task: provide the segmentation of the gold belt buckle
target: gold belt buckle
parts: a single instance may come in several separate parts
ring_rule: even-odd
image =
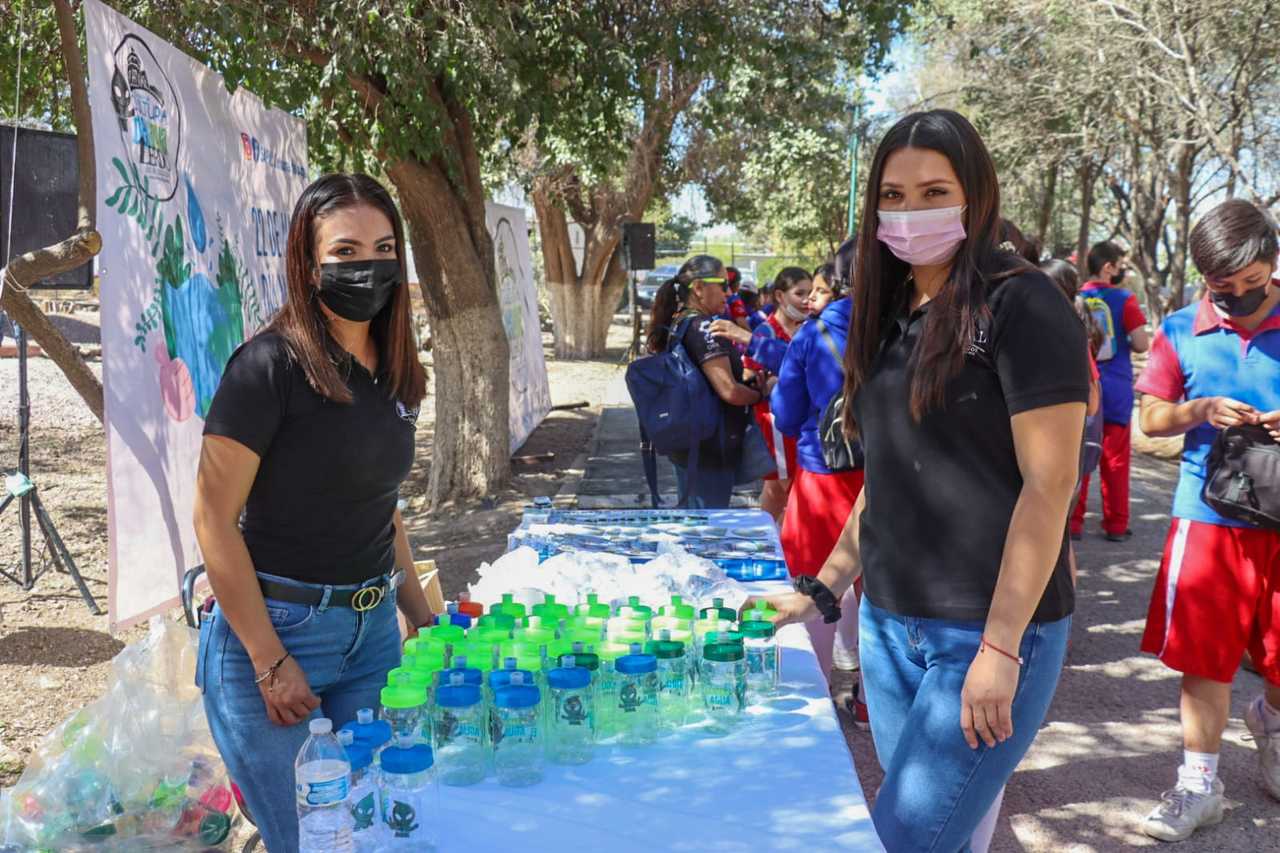
[[[358,589],[352,599],[352,609],[358,612],[363,612],[374,609],[381,603],[386,593],[382,586],[368,586]]]

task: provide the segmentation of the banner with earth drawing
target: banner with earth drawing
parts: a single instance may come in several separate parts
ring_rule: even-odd
[[[308,179],[306,124],[265,104],[245,89],[230,94],[220,76],[97,0],[84,3],[97,179],[97,223],[104,242],[100,258],[103,361],[108,447],[109,605],[112,630],[118,630],[174,604],[183,572],[201,561],[191,521],[196,470],[204,418],[230,353],[272,315],[284,299],[284,250],[290,211]]]

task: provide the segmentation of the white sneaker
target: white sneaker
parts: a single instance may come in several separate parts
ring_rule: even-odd
[[[1280,800],[1280,730],[1267,732],[1261,704],[1265,699],[1261,696],[1248,706],[1245,715],[1245,723],[1259,752],[1259,761],[1263,786],[1273,798]]]
[[[1148,835],[1159,840],[1174,842],[1187,839],[1200,827],[1214,825],[1221,822],[1224,816],[1224,787],[1220,779],[1215,779],[1210,793],[1204,794],[1177,787],[1162,794],[1160,804],[1145,819],[1142,829]]]

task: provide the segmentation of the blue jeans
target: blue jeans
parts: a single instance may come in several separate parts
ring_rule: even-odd
[[[293,762],[309,734],[307,721],[285,728],[270,722],[260,690],[254,683],[254,665],[217,605],[201,625],[195,684],[203,691],[205,709],[213,739],[270,852],[298,850]],[[399,664],[400,642],[395,593],[391,591],[378,606],[362,613],[346,607],[313,606],[266,599],[266,610],[280,640],[305,673],[311,689],[323,703],[311,716],[331,718],[335,729],[355,718],[358,708],[379,706],[379,689],[385,685],[388,671]],[[286,584],[326,590],[353,589],[357,585],[324,587],[261,573],[259,577]]]
[[[672,464],[674,469],[678,488],[678,506],[699,509],[724,509],[729,507],[731,495],[735,484],[735,470],[731,468],[722,468],[699,464],[696,474],[693,493],[689,494],[688,469],[672,460]]]
[[[1014,736],[993,748],[969,749],[960,726],[960,694],[971,662],[979,651],[984,623],[897,616],[874,605],[864,595],[860,611],[860,654],[866,698],[877,755],[886,774],[872,812],[875,827],[888,853],[967,852],[971,836],[1032,743],[1048,711],[1064,661],[1072,618],[1028,626],[1017,652],[1024,660],[1012,705]]]

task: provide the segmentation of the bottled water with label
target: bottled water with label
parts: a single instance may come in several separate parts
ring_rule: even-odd
[[[350,764],[345,751],[332,730],[332,722],[324,717],[309,721],[310,734],[295,760],[295,777],[300,853],[354,853],[352,830],[352,817],[347,805],[350,788]]]

